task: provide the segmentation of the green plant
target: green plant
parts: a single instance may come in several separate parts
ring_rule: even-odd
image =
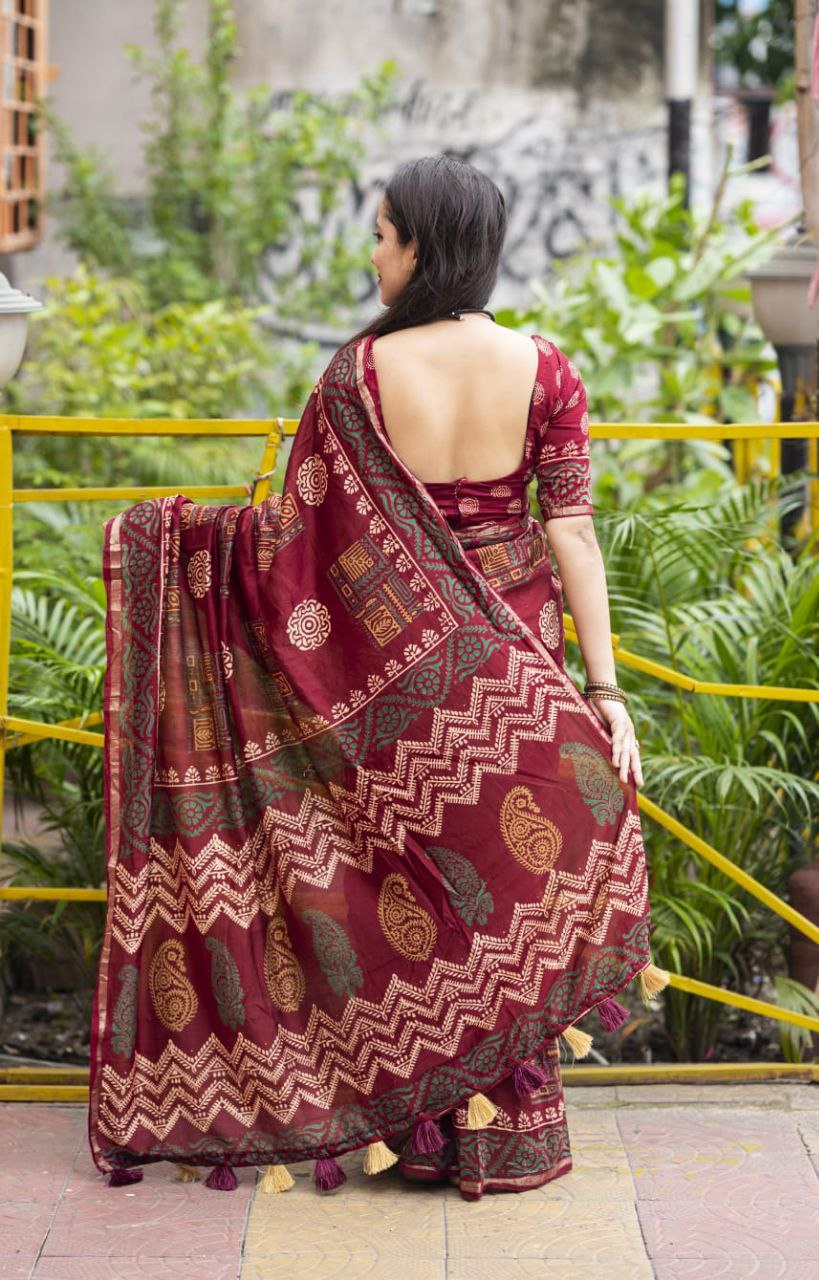
[[[158,51],[155,56],[134,45],[126,50],[136,72],[148,85],[153,113],[145,125],[146,209],[135,216],[113,195],[113,178],[99,153],[80,148],[49,105],[41,106],[41,119],[52,135],[56,157],[66,173],[65,187],[54,203],[64,241],[92,269],[138,280],[146,289],[151,308],[224,299],[252,304],[270,299],[278,319],[298,320],[308,313],[312,321],[335,321],[339,307],[353,303],[356,282],[369,254],[369,235],[328,231],[330,218],[355,180],[364,149],[362,128],[378,119],[390,99],[396,67],[386,61],[355,90],[333,98],[297,91],[285,107],[273,110],[269,85],[240,94],[231,87],[230,72],[238,52],[233,0],[208,0],[208,39],[201,63],[178,43],[180,0],[155,0],[154,25]],[[267,277],[266,250],[285,245],[294,252],[292,265],[272,280]]]
[[[646,494],[628,513],[602,512],[598,522],[604,547],[614,627],[625,647],[703,681],[817,688],[819,684],[819,583],[812,544],[793,558],[772,542],[769,529],[786,502],[782,481],[740,487],[726,483],[723,494],[705,503],[672,502],[667,492]],[[686,693],[625,668],[620,676],[634,696],[648,795],[774,891],[783,895],[795,860],[813,858],[819,785],[812,776],[819,728],[818,704]],[[728,982],[753,990],[781,969],[785,937],[781,922],[663,830],[648,826],[656,957],[660,963],[719,985]],[[676,1056],[701,1058],[713,1050],[721,1009],[673,990],[665,998],[666,1029]]]
[[[789,1010],[815,1018],[819,1017],[819,995],[811,991],[801,982],[778,975],[775,980],[778,1004]],[[813,1038],[808,1029],[785,1023],[780,1026],[780,1043],[785,1061],[797,1063],[803,1061],[806,1055],[811,1055]]]
[[[744,172],[725,170],[710,212],[701,216],[684,208],[684,185],[677,174],[666,198],[648,194],[611,202],[618,216],[616,247],[610,254],[587,252],[558,266],[553,280],[533,286],[537,301],[526,310],[502,310],[497,318],[515,328],[532,327],[550,336],[577,360],[588,391],[590,417],[600,421],[712,422],[758,420],[753,384],[777,366],[773,352],[750,317],[750,290],[741,275],[771,255],[777,233],[757,229],[748,203],[738,206],[735,225],[721,217],[722,198],[731,172]],[[663,458],[696,464],[696,454],[671,449]]]
[[[66,566],[58,572],[18,572],[13,593],[13,640],[9,695],[10,713],[45,722],[82,717],[100,709],[105,666],[105,599],[103,583],[99,578],[82,578]],[[62,887],[105,887],[102,752],[96,747],[48,739],[36,745],[16,747],[7,753],[7,771],[17,803],[25,795],[36,801],[44,831],[58,837],[57,852],[45,852],[32,840],[3,841],[5,859],[13,868],[7,883]],[[59,901],[54,904],[8,905],[0,915],[0,954],[7,965],[41,955],[70,965],[71,976],[91,986],[104,924],[104,905]]]
[[[780,99],[794,96],[794,0],[770,0],[757,12],[747,15],[740,12],[738,0],[716,0],[714,33],[711,42],[717,62],[735,68],[743,85],[749,88],[769,87],[779,91]]]

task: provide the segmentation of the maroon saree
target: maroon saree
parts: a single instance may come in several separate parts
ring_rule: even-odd
[[[334,1156],[366,1147],[369,1172],[395,1162],[397,1144],[407,1176],[459,1176],[451,1160],[481,1146],[471,1171],[461,1173],[464,1194],[537,1185],[569,1167],[555,1040],[595,1006],[616,1019],[615,994],[649,964],[646,871],[634,786],[622,787],[610,763],[609,737],[564,670],[560,596],[541,526],[524,511],[515,534],[457,536],[427,492],[398,459],[384,432],[367,338],[338,351],[309,397],[289,459],[283,492],[254,507],[198,506],[182,496],[139,503],[104,526],[108,664],[104,697],[108,912],[93,1007],[89,1135],[94,1162],[114,1185],[140,1178],[139,1166],[162,1160],[212,1169],[208,1185],[230,1188],[233,1166],[266,1166],[274,1191],[288,1185],[284,1162],[316,1159],[320,1188],[344,1180]],[[556,420],[544,411],[535,452],[557,493],[578,466],[573,443],[559,471]]]

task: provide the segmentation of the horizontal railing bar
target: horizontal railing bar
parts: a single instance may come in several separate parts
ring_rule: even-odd
[[[590,434],[595,439],[685,440],[759,440],[808,439],[819,438],[819,422],[791,422],[784,423],[736,424],[671,424],[649,423],[604,423],[590,424]]]
[[[285,435],[295,434],[299,418],[256,419],[119,419],[49,416],[0,415],[0,424],[8,426],[15,434],[75,434],[136,436],[169,435],[254,436],[268,434],[272,422],[277,422]],[[808,439],[819,438],[819,421],[803,422],[741,424],[663,423],[592,423],[590,429],[592,437],[602,439],[689,440],[727,440]]]
[[[38,886],[19,886],[6,885],[0,887],[0,900],[11,900],[22,901],[26,900],[49,901],[106,901],[107,893],[105,888],[75,888],[71,887],[53,888]]]
[[[56,435],[143,436],[179,436],[196,435],[201,436],[248,437],[268,435],[277,422],[285,435],[294,435],[299,419],[149,419],[66,417],[54,416],[18,416],[0,415],[0,425],[9,426],[13,434],[24,435],[52,434]]]
[[[17,489],[12,491],[12,501],[17,504],[28,503],[74,501],[95,501],[129,499],[137,501],[174,495],[181,492],[179,485],[166,486],[30,489]],[[248,489],[243,485],[225,485],[203,486],[192,485],[184,487],[185,497],[196,498],[234,497],[248,500]]]
[[[52,726],[45,726],[38,722],[28,722],[35,725],[38,731],[27,734],[18,734],[5,743],[5,751],[29,745],[46,737],[42,730],[47,727],[50,731]],[[91,725],[99,724],[104,720],[101,711],[81,715],[65,721],[58,722],[56,727],[73,729],[78,728],[84,731]],[[103,745],[102,735],[92,735],[100,738],[100,743],[95,742],[89,745]],[[4,718],[0,716],[0,730],[4,723]]]
[[[104,746],[104,735],[86,730],[72,727],[64,723],[60,724],[48,725],[16,716],[0,716],[0,730],[24,733],[33,738],[44,739],[51,738],[100,747]],[[16,745],[12,741],[11,746]]]
[[[65,1102],[87,1103],[89,1095],[89,1085],[50,1085],[40,1084],[32,1085],[10,1084],[0,1084],[0,1102]]]

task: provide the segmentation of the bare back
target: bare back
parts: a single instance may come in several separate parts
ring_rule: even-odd
[[[384,422],[391,443],[409,470],[422,482],[445,483],[464,477],[476,481],[498,478],[515,470],[522,461],[530,402],[538,368],[538,349],[529,337],[498,326],[486,317],[465,315],[460,321],[444,320],[377,337],[372,346]]]

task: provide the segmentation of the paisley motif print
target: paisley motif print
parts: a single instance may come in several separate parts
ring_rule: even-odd
[[[279,916],[275,916],[268,922],[263,962],[265,983],[273,1005],[282,1012],[292,1012],[298,1009],[306,993],[305,975],[292,947],[285,920]]]
[[[198,1006],[198,999],[194,987],[187,976],[183,945],[178,939],[170,939],[160,945],[151,962],[149,972],[149,991],[154,1008],[159,1019],[168,1030],[178,1032],[184,1029],[195,1016]]]
[[[411,960],[426,960],[437,942],[437,928],[431,916],[416,902],[406,878],[397,872],[386,875],[382,884],[377,905],[378,919],[385,937],[400,954]]]
[[[623,810],[625,798],[619,784],[618,777],[610,763],[602,754],[585,744],[578,742],[566,742],[560,745],[560,758],[570,760],[574,769],[575,780],[584,802],[591,810],[598,824],[602,826],[614,821]]]
[[[499,819],[501,832],[509,851],[526,869],[535,874],[543,874],[551,869],[559,855],[562,847],[562,835],[557,826],[542,814],[530,789],[524,786],[517,786],[510,789],[502,802]]]
[[[433,846],[425,850],[435,863],[442,875],[446,892],[455,911],[467,925],[485,925],[489,914],[494,910],[494,901],[485,881],[478,874],[471,862],[463,855],[442,846]]]
[[[116,1054],[130,1057],[133,1053],[136,1034],[137,994],[138,986],[138,968],[127,963],[120,968],[118,976],[122,985],[118,995],[112,1017],[111,1036],[111,1049]]]
[[[542,640],[549,649],[556,649],[560,644],[560,623],[557,606],[555,600],[546,600],[539,614],[539,627]]]
[[[355,952],[343,927],[329,915],[314,909],[305,910],[302,917],[312,928],[312,942],[318,963],[332,990],[338,995],[352,996],[363,984],[363,975]]]
[[[211,985],[219,1014],[224,1024],[235,1032],[245,1019],[244,1000],[245,994],[241,984],[238,966],[223,940],[210,936],[204,939],[205,948],[211,952]]]

